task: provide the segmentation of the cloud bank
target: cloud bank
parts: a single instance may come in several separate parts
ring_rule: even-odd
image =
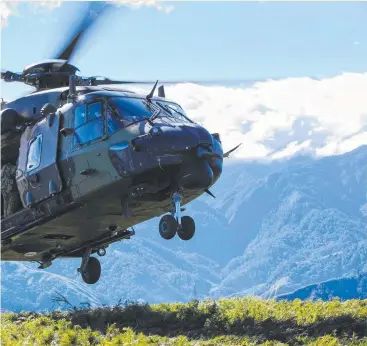
[[[239,143],[243,143],[236,153],[236,158],[259,159],[280,159],[289,157],[299,153],[307,153],[318,157],[344,153],[352,150],[367,143],[367,73],[345,73],[334,77],[318,80],[307,78],[292,78],[274,81],[266,81],[257,83],[247,88],[219,87],[211,87],[192,84],[182,84],[166,87],[166,96],[182,105],[192,119],[206,127],[209,131],[220,133],[225,150],[229,149]]]

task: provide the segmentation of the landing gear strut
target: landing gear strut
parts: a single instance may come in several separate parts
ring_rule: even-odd
[[[177,233],[179,237],[183,240],[190,240],[194,236],[195,230],[195,223],[193,219],[189,216],[185,216],[181,217],[181,209],[182,195],[176,191],[172,196],[172,202],[174,206],[174,212],[169,215],[164,215],[161,219],[159,225],[159,231],[162,238],[167,239],[172,239]]]
[[[83,281],[88,284],[94,284],[99,280],[101,273],[101,267],[100,263],[98,259],[94,257],[90,257],[92,249],[89,248],[85,250],[82,260],[80,268],[78,268],[78,272],[81,273]]]
[[[172,200],[175,207],[175,211],[174,216],[178,225],[181,225],[181,208],[182,196],[181,194],[176,192],[172,196]]]

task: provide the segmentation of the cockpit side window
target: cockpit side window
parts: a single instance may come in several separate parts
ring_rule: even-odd
[[[96,102],[98,103],[95,103],[88,105],[88,121],[102,117],[102,103],[100,102]]]
[[[86,123],[87,119],[87,107],[85,104],[77,107],[76,106],[75,112],[74,123],[74,127],[75,129],[82,125]]]
[[[75,107],[74,128],[75,132],[74,141],[74,146],[83,145],[92,142],[102,137],[105,131],[104,129],[103,102],[97,102],[86,105],[85,104]]]
[[[107,125],[107,131],[108,135],[110,135],[114,133],[119,129],[124,127],[124,125],[121,119],[118,118],[118,114],[112,110],[108,105],[106,109]]]
[[[26,168],[27,172],[29,172],[39,167],[41,162],[42,141],[42,134],[41,134],[36,137],[32,139],[29,145],[28,153],[27,158],[27,163]]]

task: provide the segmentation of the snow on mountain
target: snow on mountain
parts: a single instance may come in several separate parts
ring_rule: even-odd
[[[159,218],[155,218],[136,227],[136,235],[130,240],[115,243],[108,248],[107,255],[101,258],[102,274],[100,281],[94,286],[85,285],[76,271],[80,264],[79,260],[56,260],[52,267],[40,271],[34,263],[2,263],[2,308],[9,310],[40,310],[53,308],[51,298],[59,291],[74,304],[87,301],[93,305],[115,304],[121,299],[144,300],[152,303],[166,301],[185,301],[196,298],[254,294],[270,297],[290,292],[309,285],[366,271],[367,245],[367,145],[345,154],[316,160],[306,157],[296,157],[291,160],[268,163],[250,162],[238,162],[227,164],[220,180],[212,189],[216,199],[206,195],[188,205],[185,213],[195,218],[197,226],[197,232],[192,240],[185,242],[177,238],[168,241],[160,238],[157,229]]]

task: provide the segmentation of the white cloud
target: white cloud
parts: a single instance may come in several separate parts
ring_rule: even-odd
[[[248,88],[211,87],[185,83],[166,87],[166,93],[167,97],[180,103],[192,119],[200,123],[211,131],[220,133],[225,150],[232,148],[239,143],[244,143],[234,155],[238,158],[265,158],[272,159],[285,158],[301,152],[307,152],[316,156],[325,156],[347,152],[367,143],[367,102],[365,93],[367,89],[367,73],[345,73],[334,77],[317,80],[306,78],[291,78],[275,81],[268,81],[257,83]]]
[[[142,6],[154,7],[158,10],[166,13],[170,13],[174,7],[171,5],[165,5],[162,1],[152,0],[116,0],[109,2],[113,2],[117,5],[125,5],[129,6],[133,8],[139,8]],[[20,1],[18,0],[8,1],[0,1],[0,12],[1,14],[0,29],[8,24],[8,18],[15,13],[15,9]],[[56,0],[41,0],[43,1],[35,0],[28,0],[33,6],[38,7],[43,7],[47,8],[52,9],[61,5],[63,1],[74,1],[75,0],[62,0],[62,1]]]
[[[7,2],[1,1],[0,2],[0,28],[1,28],[7,25],[9,16],[15,14],[17,3],[13,2],[5,1]]]
[[[121,4],[130,6],[134,8],[138,8],[142,6],[154,7],[160,11],[165,11],[163,12],[169,13],[175,8],[171,5],[167,5],[162,3],[162,1],[152,0],[117,0],[117,2]]]

